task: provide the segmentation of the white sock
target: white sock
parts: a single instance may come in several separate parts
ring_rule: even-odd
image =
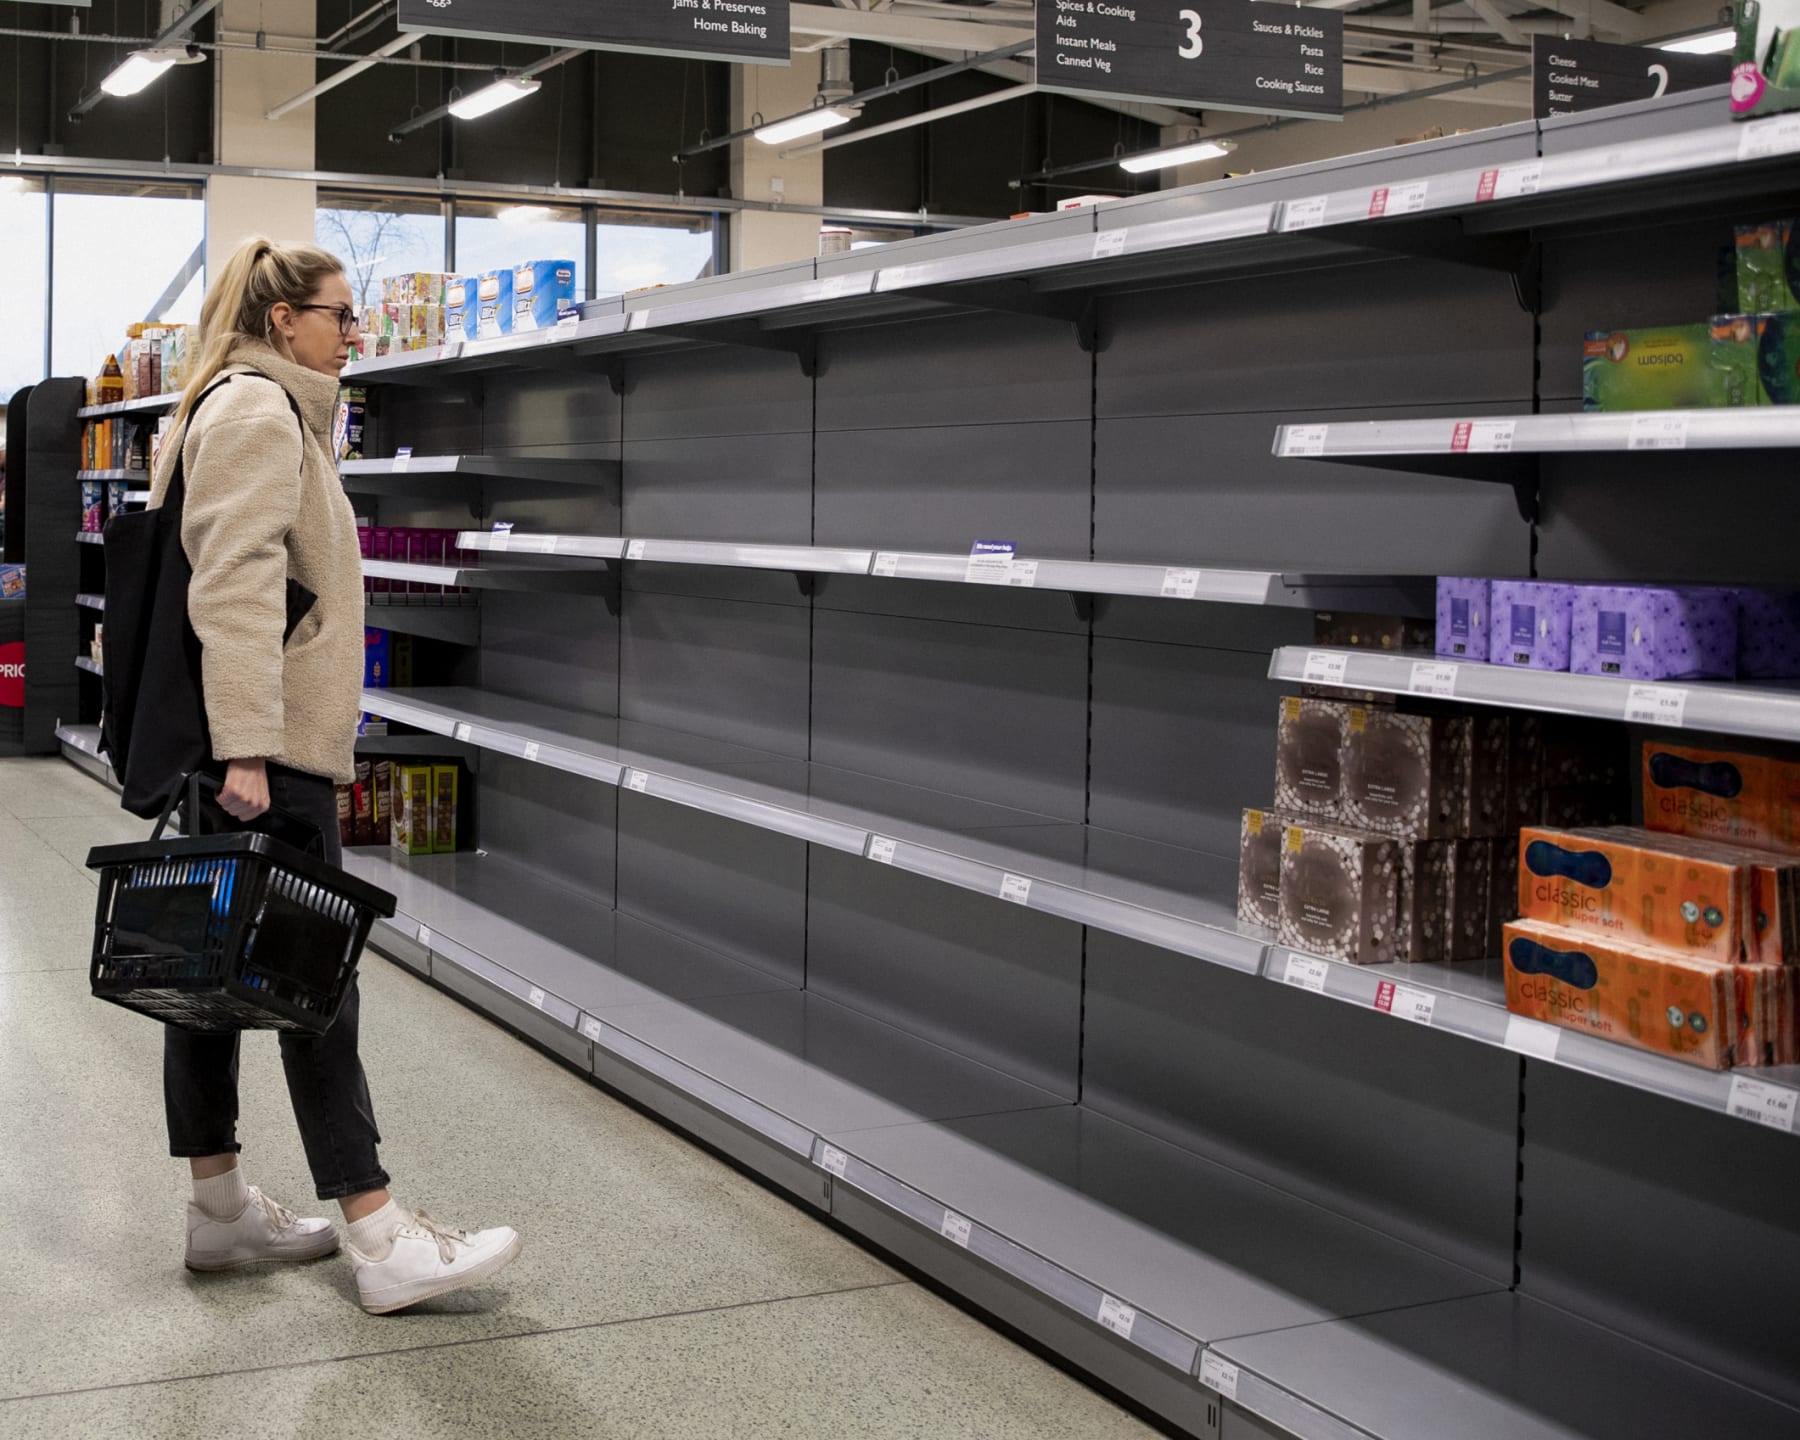
[[[233,1219],[242,1213],[249,1202],[249,1194],[241,1166],[235,1164],[232,1169],[215,1177],[193,1180],[195,1203],[211,1218],[221,1220]]]
[[[386,1259],[391,1252],[398,1231],[407,1221],[407,1215],[390,1199],[380,1210],[348,1225],[347,1230],[350,1245],[358,1254],[371,1261],[378,1262]]]

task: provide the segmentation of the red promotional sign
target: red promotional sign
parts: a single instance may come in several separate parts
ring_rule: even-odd
[[[0,645],[0,707],[16,709],[24,708],[25,701],[25,646],[23,641]]]

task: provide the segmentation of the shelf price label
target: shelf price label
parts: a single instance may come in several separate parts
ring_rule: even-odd
[[[528,762],[537,763],[540,753],[540,744],[536,742],[527,742],[524,747],[523,758]]]
[[[1126,247],[1128,232],[1126,227],[1100,231],[1094,236],[1092,258],[1096,260],[1115,258],[1123,254]]]
[[[431,949],[434,937],[432,931],[424,925],[420,925],[417,931],[417,942],[422,948]]]
[[[580,1024],[580,1033],[589,1040],[597,1044],[603,1042],[603,1026],[599,1020],[591,1017],[585,1017]]]
[[[1407,986],[1384,981],[1379,983],[1374,1009],[1414,1023],[1431,1026],[1434,1016],[1436,996],[1430,992]]]
[[[900,564],[900,555],[892,552],[880,552],[875,555],[871,572],[873,576],[892,577],[897,576]]]
[[[1796,1101],[1800,1099],[1800,1093],[1788,1087],[1757,1080],[1741,1074],[1734,1075],[1727,1099],[1727,1111],[1731,1116],[1792,1133],[1796,1114]]]
[[[503,528],[497,525],[490,535],[488,547],[491,551],[503,553],[508,551],[511,547],[512,533],[510,525]]]
[[[1509,1015],[1504,1040],[1505,1048],[1529,1057],[1550,1061],[1555,1060],[1563,1031],[1558,1027],[1520,1015]]]
[[[1419,661],[1412,665],[1410,687],[1411,693],[1445,696],[1454,696],[1459,666],[1455,663]]]
[[[1328,199],[1324,194],[1287,202],[1283,208],[1280,227],[1283,232],[1291,232],[1320,227],[1325,223]]]
[[[1368,213],[1368,218],[1382,218],[1388,216],[1418,213],[1424,209],[1428,195],[1429,181],[1420,180],[1376,188],[1372,193]]]
[[[965,569],[964,583],[1010,585],[1017,546],[1013,541],[976,540],[970,550]]]
[[[1329,973],[1329,962],[1318,958],[1289,952],[1286,958],[1283,979],[1285,984],[1304,989],[1313,993],[1324,994]]]
[[[535,1008],[543,1010],[546,1000],[546,993],[541,987],[532,987],[528,993],[528,1002]]]
[[[1624,717],[1627,722],[1651,724],[1672,727],[1680,727],[1684,724],[1685,708],[1689,692],[1685,687],[1643,684],[1634,684],[1629,687]]]
[[[1238,1367],[1212,1352],[1207,1352],[1202,1358],[1199,1378],[1202,1384],[1229,1400],[1235,1401],[1237,1396],[1239,1372]]]
[[[1800,151],[1800,113],[1792,113],[1743,123],[1740,128],[1738,157],[1740,161],[1756,160]]]
[[[846,1174],[848,1159],[847,1155],[834,1147],[828,1145],[823,1147],[820,1160],[821,1168],[841,1180]]]
[[[635,561],[642,560],[645,554],[646,543],[643,539],[629,541],[626,548],[625,556],[626,560]]]
[[[401,447],[397,450],[393,465],[394,473],[409,473],[414,448],[410,447]]]
[[[1165,598],[1194,599],[1197,593],[1201,572],[1193,568],[1172,568],[1165,569],[1160,595]]]
[[[471,723],[464,722],[456,724],[452,737],[459,743],[468,743],[472,741],[473,727]]]
[[[1323,456],[1329,425],[1292,425],[1283,427],[1279,454],[1284,457]]]
[[[894,861],[897,848],[896,839],[875,835],[871,837],[868,852],[868,858],[875,863],[891,865]]]
[[[1483,171],[1478,184],[1477,201],[1503,200],[1536,194],[1540,186],[1543,166],[1541,162],[1528,162]]]
[[[1003,877],[999,893],[1000,898],[1009,902],[1021,905],[1028,905],[1032,884],[1029,878],[1007,873]]]
[[[1010,586],[1020,588],[1034,588],[1038,569],[1038,561],[1015,559],[1010,566],[1007,582]]]
[[[1344,683],[1349,657],[1345,654],[1326,651],[1309,651],[1303,668],[1303,681],[1311,683],[1340,686]]]
[[[1137,1316],[1135,1309],[1109,1295],[1103,1295],[1096,1318],[1103,1327],[1127,1340],[1131,1338]]]
[[[1508,453],[1512,451],[1517,422],[1510,421],[1472,421],[1458,422],[1452,430],[1451,453]]]
[[[648,773],[637,769],[627,771],[626,788],[639,793],[647,793],[650,777]]]
[[[1632,416],[1628,434],[1628,450],[1633,451],[1656,451],[1685,450],[1688,438],[1689,417],[1683,412],[1647,412]]]
[[[961,1248],[968,1248],[972,1233],[972,1223],[969,1219],[946,1209],[939,1232]]]

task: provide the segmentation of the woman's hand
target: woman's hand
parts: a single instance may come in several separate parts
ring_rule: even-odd
[[[236,820],[246,823],[256,820],[270,809],[270,798],[265,759],[231,759],[219,797],[221,810]]]

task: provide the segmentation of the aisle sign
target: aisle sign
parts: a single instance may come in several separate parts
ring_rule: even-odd
[[[1309,118],[1340,118],[1343,106],[1343,16],[1339,11],[1245,0],[1180,0],[1152,5],[1146,0],[1040,0],[1036,7],[1036,80],[1041,89]]]
[[[1732,62],[1730,54],[1696,55],[1660,49],[1533,35],[1533,118],[1539,120],[1729,82]]]
[[[789,65],[790,0],[398,0],[398,29],[506,40],[534,40],[592,48],[630,50],[695,58],[778,65]]]

